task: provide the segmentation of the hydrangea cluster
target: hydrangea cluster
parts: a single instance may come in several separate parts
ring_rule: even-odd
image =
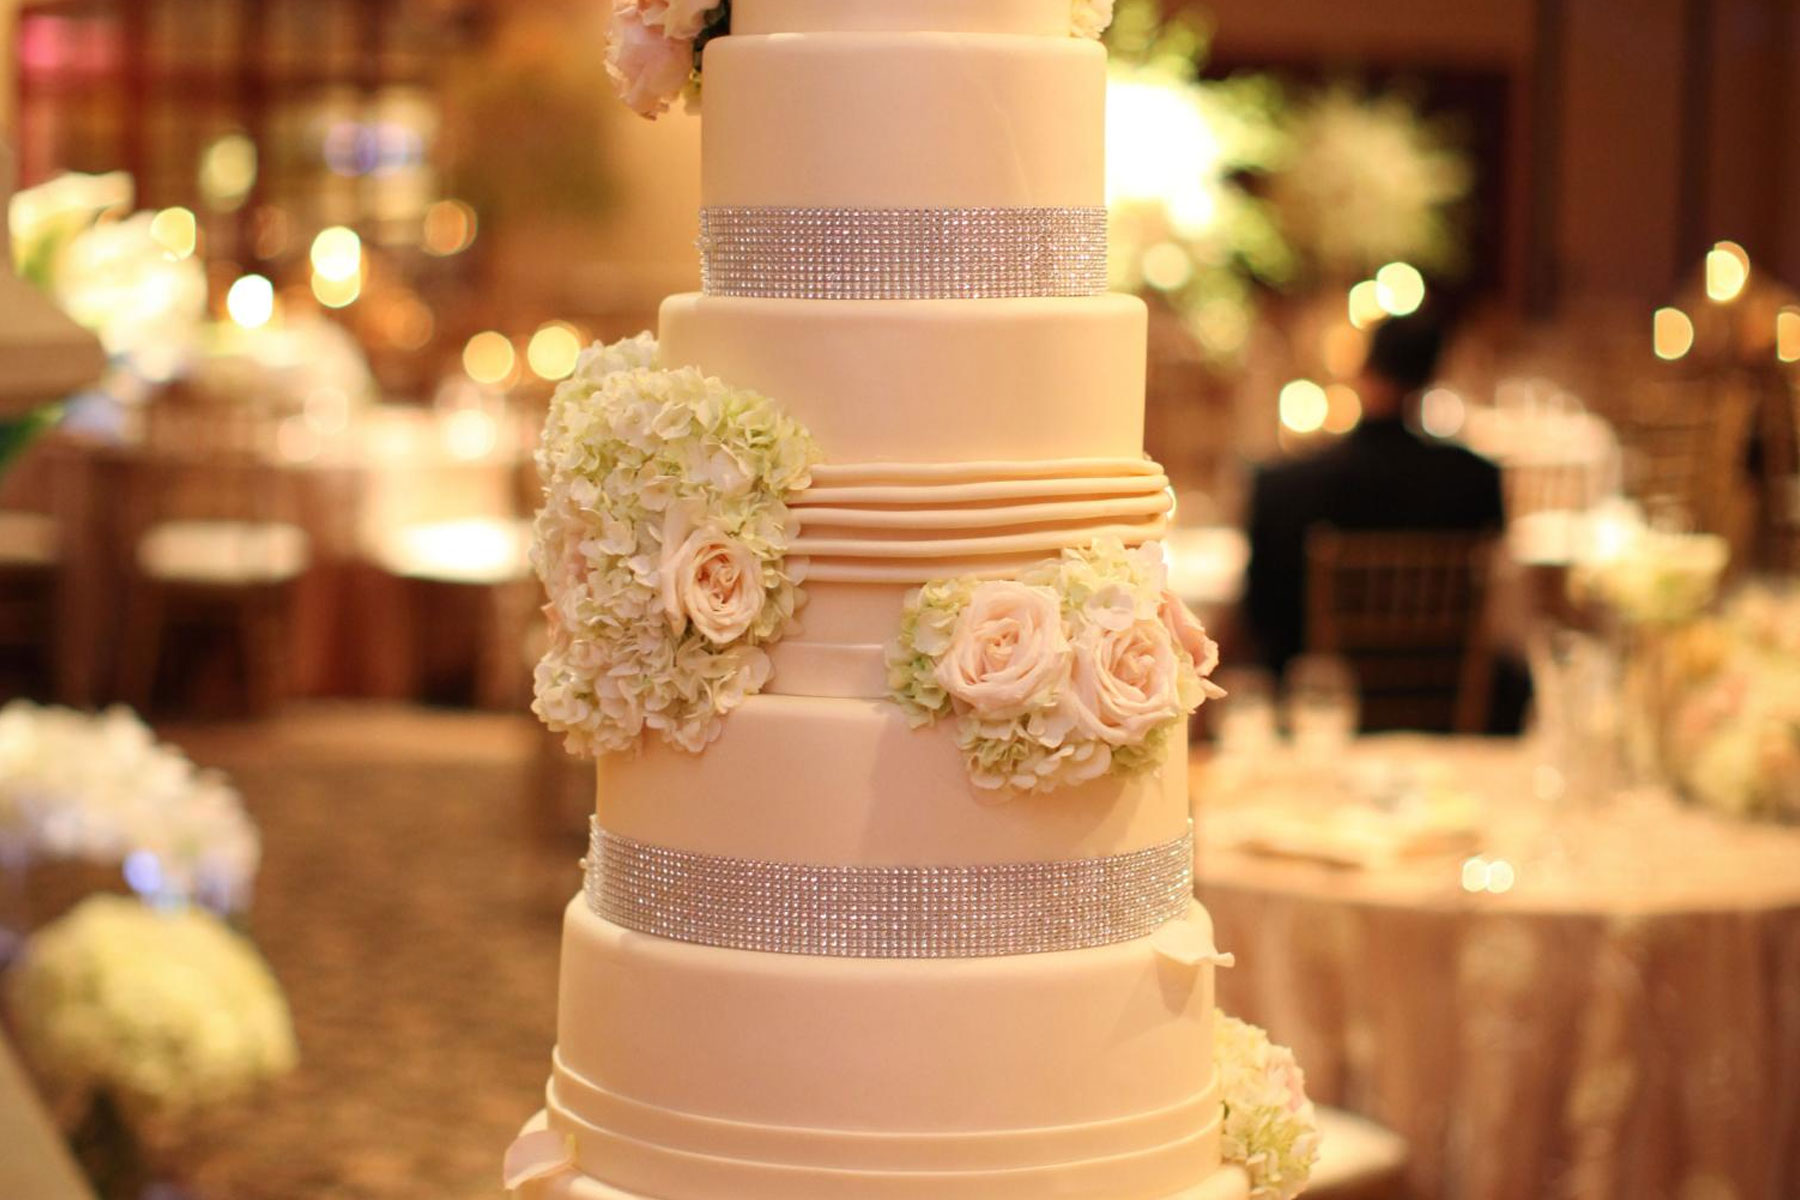
[[[120,706],[95,715],[16,699],[0,710],[0,846],[16,853],[108,863],[126,862],[132,884],[161,898],[200,898],[229,910],[246,899],[260,861],[260,839],[233,786],[217,773],[198,770],[177,748],[159,741],[134,713]]]
[[[109,1094],[129,1116],[176,1116],[233,1099],[292,1070],[298,1056],[290,1013],[279,985],[253,946],[210,914],[190,907],[163,912],[120,896],[93,896],[31,938],[8,980],[9,1007],[23,1050],[60,1102],[73,1105],[101,1091]]]
[[[770,400],[692,369],[661,369],[654,339],[648,333],[612,345],[591,347],[554,395],[536,461],[546,497],[536,521],[532,560],[548,594],[549,647],[535,670],[535,712],[578,753],[590,755],[633,748],[647,729],[686,751],[700,751],[722,731],[722,717],[767,683],[771,665],[763,648],[787,631],[802,600],[803,561],[785,557],[796,524],[784,499],[807,484],[819,451],[806,431]]]
[[[1290,1200],[1303,1190],[1318,1156],[1320,1138],[1312,1104],[1305,1094],[1304,1074],[1290,1049],[1272,1043],[1264,1030],[1217,1011],[1215,1015],[1215,1035],[1224,1109],[1221,1149],[1223,1158],[1244,1168],[1251,1180],[1251,1200]]]
[[[931,582],[907,596],[899,634],[888,653],[888,689],[916,727],[952,716],[972,781],[981,788],[1044,791],[1114,773],[1131,774],[1159,765],[1172,728],[1207,699],[1225,694],[1207,678],[1218,663],[1218,649],[1186,606],[1168,591],[1160,543],[1128,549],[1116,538],[1106,538],[1033,566],[1014,580],[982,580],[970,577]]]

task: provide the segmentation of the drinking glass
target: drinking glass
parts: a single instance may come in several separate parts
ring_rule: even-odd
[[[1285,677],[1287,725],[1296,750],[1304,757],[1332,757],[1346,749],[1356,734],[1359,716],[1359,700],[1355,674],[1349,663],[1337,656],[1308,654],[1297,657],[1289,663]]]

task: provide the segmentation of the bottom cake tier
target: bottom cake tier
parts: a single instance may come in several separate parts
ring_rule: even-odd
[[[1214,1065],[1211,927],[1202,909],[1148,937],[1080,950],[990,958],[854,959],[741,951],[689,944],[632,932],[601,919],[577,898],[565,919],[557,1050],[542,1120],[569,1164],[520,1188],[522,1200],[1240,1200],[1249,1190],[1242,1171],[1221,1169],[1219,1079]]]

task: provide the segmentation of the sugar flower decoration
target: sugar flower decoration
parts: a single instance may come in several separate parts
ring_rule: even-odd
[[[578,753],[593,755],[633,748],[648,730],[686,751],[699,751],[719,735],[723,717],[766,684],[771,668],[765,649],[788,629],[800,604],[804,562],[785,556],[796,527],[785,497],[806,485],[819,452],[806,431],[768,399],[688,368],[662,369],[653,337],[647,335],[588,350],[554,395],[537,458],[545,499],[536,521],[532,560],[548,594],[549,647],[535,670],[535,712]]]
[[[916,727],[953,717],[971,779],[980,788],[1044,791],[1114,773],[1132,774],[1160,765],[1171,729],[1208,698],[1224,695],[1207,677],[1217,663],[1217,650],[1198,621],[1168,590],[1159,543],[1128,550],[1114,537],[1040,563],[1013,580],[954,579],[931,582],[908,596],[898,637],[888,651],[889,692]]]
[[[165,912],[114,895],[93,896],[32,937],[8,981],[9,1008],[24,1052],[59,1102],[70,1103],[105,1091],[129,1117],[159,1118],[197,1111],[244,1095],[292,1070],[297,1054],[290,1013],[278,983],[252,945],[205,911],[190,907]]]
[[[1320,1140],[1313,1107],[1305,1092],[1304,1075],[1290,1049],[1272,1043],[1264,1030],[1216,1011],[1215,1035],[1224,1109],[1221,1149],[1223,1158],[1244,1168],[1251,1180],[1250,1200],[1291,1200],[1303,1190],[1317,1161]]]
[[[729,26],[729,3],[717,0],[614,0],[605,68],[625,104],[647,119],[664,113],[673,101],[698,85],[700,51],[707,37]]]

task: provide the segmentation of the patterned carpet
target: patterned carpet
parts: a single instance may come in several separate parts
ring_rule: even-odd
[[[196,1156],[194,1185],[204,1200],[496,1200],[501,1155],[517,1128],[540,1104],[554,1032],[560,910],[577,889],[582,830],[576,804],[565,802],[561,836],[543,834],[531,794],[540,736],[526,718],[351,707],[311,711],[252,726],[169,728],[163,731],[201,763],[229,771],[264,830],[265,859],[252,918],[252,931],[288,992],[301,1045],[302,1068],[256,1109],[231,1118]]]

